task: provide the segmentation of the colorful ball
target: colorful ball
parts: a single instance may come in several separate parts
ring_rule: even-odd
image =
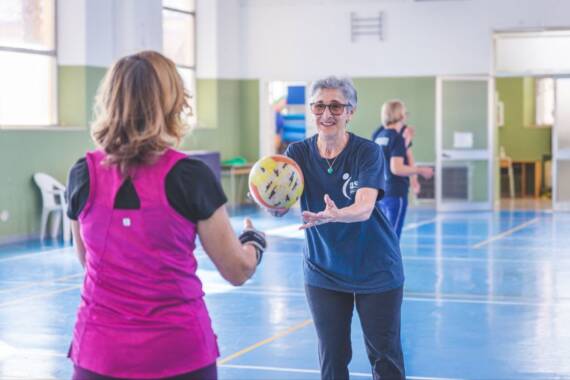
[[[303,191],[304,184],[302,171],[297,163],[289,157],[282,155],[271,155],[262,158],[255,163],[250,172],[249,177],[249,188],[252,198],[261,206],[268,209],[274,209],[289,208],[295,204],[300,197]]]

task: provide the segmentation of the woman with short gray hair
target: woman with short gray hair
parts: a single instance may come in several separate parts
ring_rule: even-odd
[[[351,321],[355,305],[359,315],[374,379],[406,379],[400,339],[400,311],[402,302],[404,276],[398,240],[389,223],[376,207],[376,201],[382,197],[383,164],[381,151],[375,143],[347,131],[347,125],[354,115],[357,107],[357,93],[351,80],[346,78],[328,77],[314,82],[310,91],[310,110],[318,133],[302,141],[290,145],[285,154],[296,161],[302,170],[305,181],[301,204],[306,240],[304,259],[305,290],[319,340],[319,354],[322,379],[349,379],[348,367],[352,354],[350,334]]]

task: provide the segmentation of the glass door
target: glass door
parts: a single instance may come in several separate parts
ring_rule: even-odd
[[[493,129],[494,123],[492,79],[485,77],[438,77],[436,85],[436,199],[437,210],[444,211],[491,210],[493,197]]]
[[[552,137],[553,163],[553,208],[557,211],[570,211],[570,78],[561,78],[556,80],[556,95],[555,118],[554,127]]]

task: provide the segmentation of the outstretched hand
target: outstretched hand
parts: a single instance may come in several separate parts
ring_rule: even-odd
[[[328,196],[330,195],[324,194],[325,210],[316,213],[308,211],[304,211],[302,214],[304,224],[299,227],[300,231],[306,229],[319,225],[331,222],[337,221],[339,214],[339,210],[333,200]]]

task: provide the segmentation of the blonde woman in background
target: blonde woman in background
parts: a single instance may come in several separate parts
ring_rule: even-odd
[[[411,135],[408,135],[408,142],[404,136],[403,130],[406,124],[407,111],[404,103],[398,100],[392,100],[383,104],[381,113],[382,125],[373,133],[372,140],[381,147],[384,158],[384,182],[385,195],[378,203],[382,211],[390,222],[399,239],[401,234],[407,209],[410,181],[409,177],[419,175],[427,179],[433,177],[433,170],[428,167],[416,167],[411,152],[408,152],[411,141]]]

